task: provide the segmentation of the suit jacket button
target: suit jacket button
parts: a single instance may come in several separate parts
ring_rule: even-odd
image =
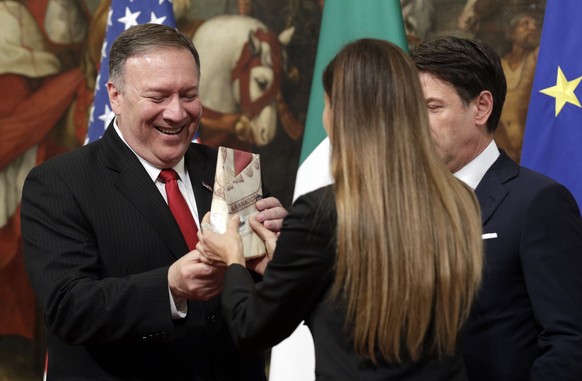
[[[212,315],[207,316],[207,320],[208,324],[212,326],[216,324],[216,316],[214,314],[210,314]]]

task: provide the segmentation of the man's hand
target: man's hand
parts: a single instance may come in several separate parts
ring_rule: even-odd
[[[170,266],[168,273],[168,281],[171,292],[176,302],[186,299],[202,301],[206,301],[218,295],[222,291],[225,270],[225,266],[215,266],[204,263],[200,260],[200,254],[197,250],[193,250],[179,259]]]
[[[256,220],[264,225],[268,229],[276,233],[280,232],[282,225],[283,220],[287,214],[287,210],[283,208],[280,202],[277,198],[273,197],[269,197],[264,199],[258,200],[255,205],[259,212],[255,217]]]
[[[266,255],[262,257],[253,259],[247,261],[247,267],[252,270],[261,275],[263,275],[266,268],[268,264],[271,260],[276,247],[277,239],[277,235],[263,226],[262,224],[255,220],[249,218],[249,222],[254,231],[265,244],[266,250]]]

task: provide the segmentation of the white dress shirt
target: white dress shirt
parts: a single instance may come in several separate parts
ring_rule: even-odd
[[[500,155],[499,149],[494,141],[492,140],[485,150],[481,152],[478,156],[458,171],[453,174],[457,178],[464,182],[474,190],[475,190],[489,168],[490,168]]]
[[[184,164],[184,157],[173,168],[179,176],[178,182],[178,186],[186,201],[197,226],[199,229],[199,219],[192,186],[189,176]],[[159,180],[158,177],[162,169],[155,167],[140,156],[130,147],[124,139],[115,119],[113,125],[117,134],[136,156],[164,198],[167,204],[167,196],[164,183]],[[169,288],[168,287],[172,317],[176,319],[184,318],[187,314],[187,301],[183,300],[176,302],[173,297]]]

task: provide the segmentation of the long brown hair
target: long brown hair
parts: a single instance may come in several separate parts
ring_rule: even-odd
[[[324,88],[331,101],[331,165],[338,219],[337,234],[337,265],[332,297],[342,297],[347,303],[347,325],[352,333],[356,352],[368,356],[376,363],[378,354],[387,361],[400,363],[405,357],[415,361],[428,351],[430,355],[449,355],[455,352],[458,331],[468,314],[481,278],[482,262],[482,245],[479,206],[472,191],[451,175],[436,153],[430,131],[426,108],[416,69],[409,57],[397,46],[383,40],[361,39],[345,46],[329,64],[323,75]]]

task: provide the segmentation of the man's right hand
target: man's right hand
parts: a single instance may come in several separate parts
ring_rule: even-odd
[[[186,299],[202,301],[206,301],[216,296],[222,291],[225,271],[225,267],[219,266],[213,266],[201,262],[198,250],[193,250],[179,259],[170,266],[168,273],[168,281],[171,292],[176,301]]]

